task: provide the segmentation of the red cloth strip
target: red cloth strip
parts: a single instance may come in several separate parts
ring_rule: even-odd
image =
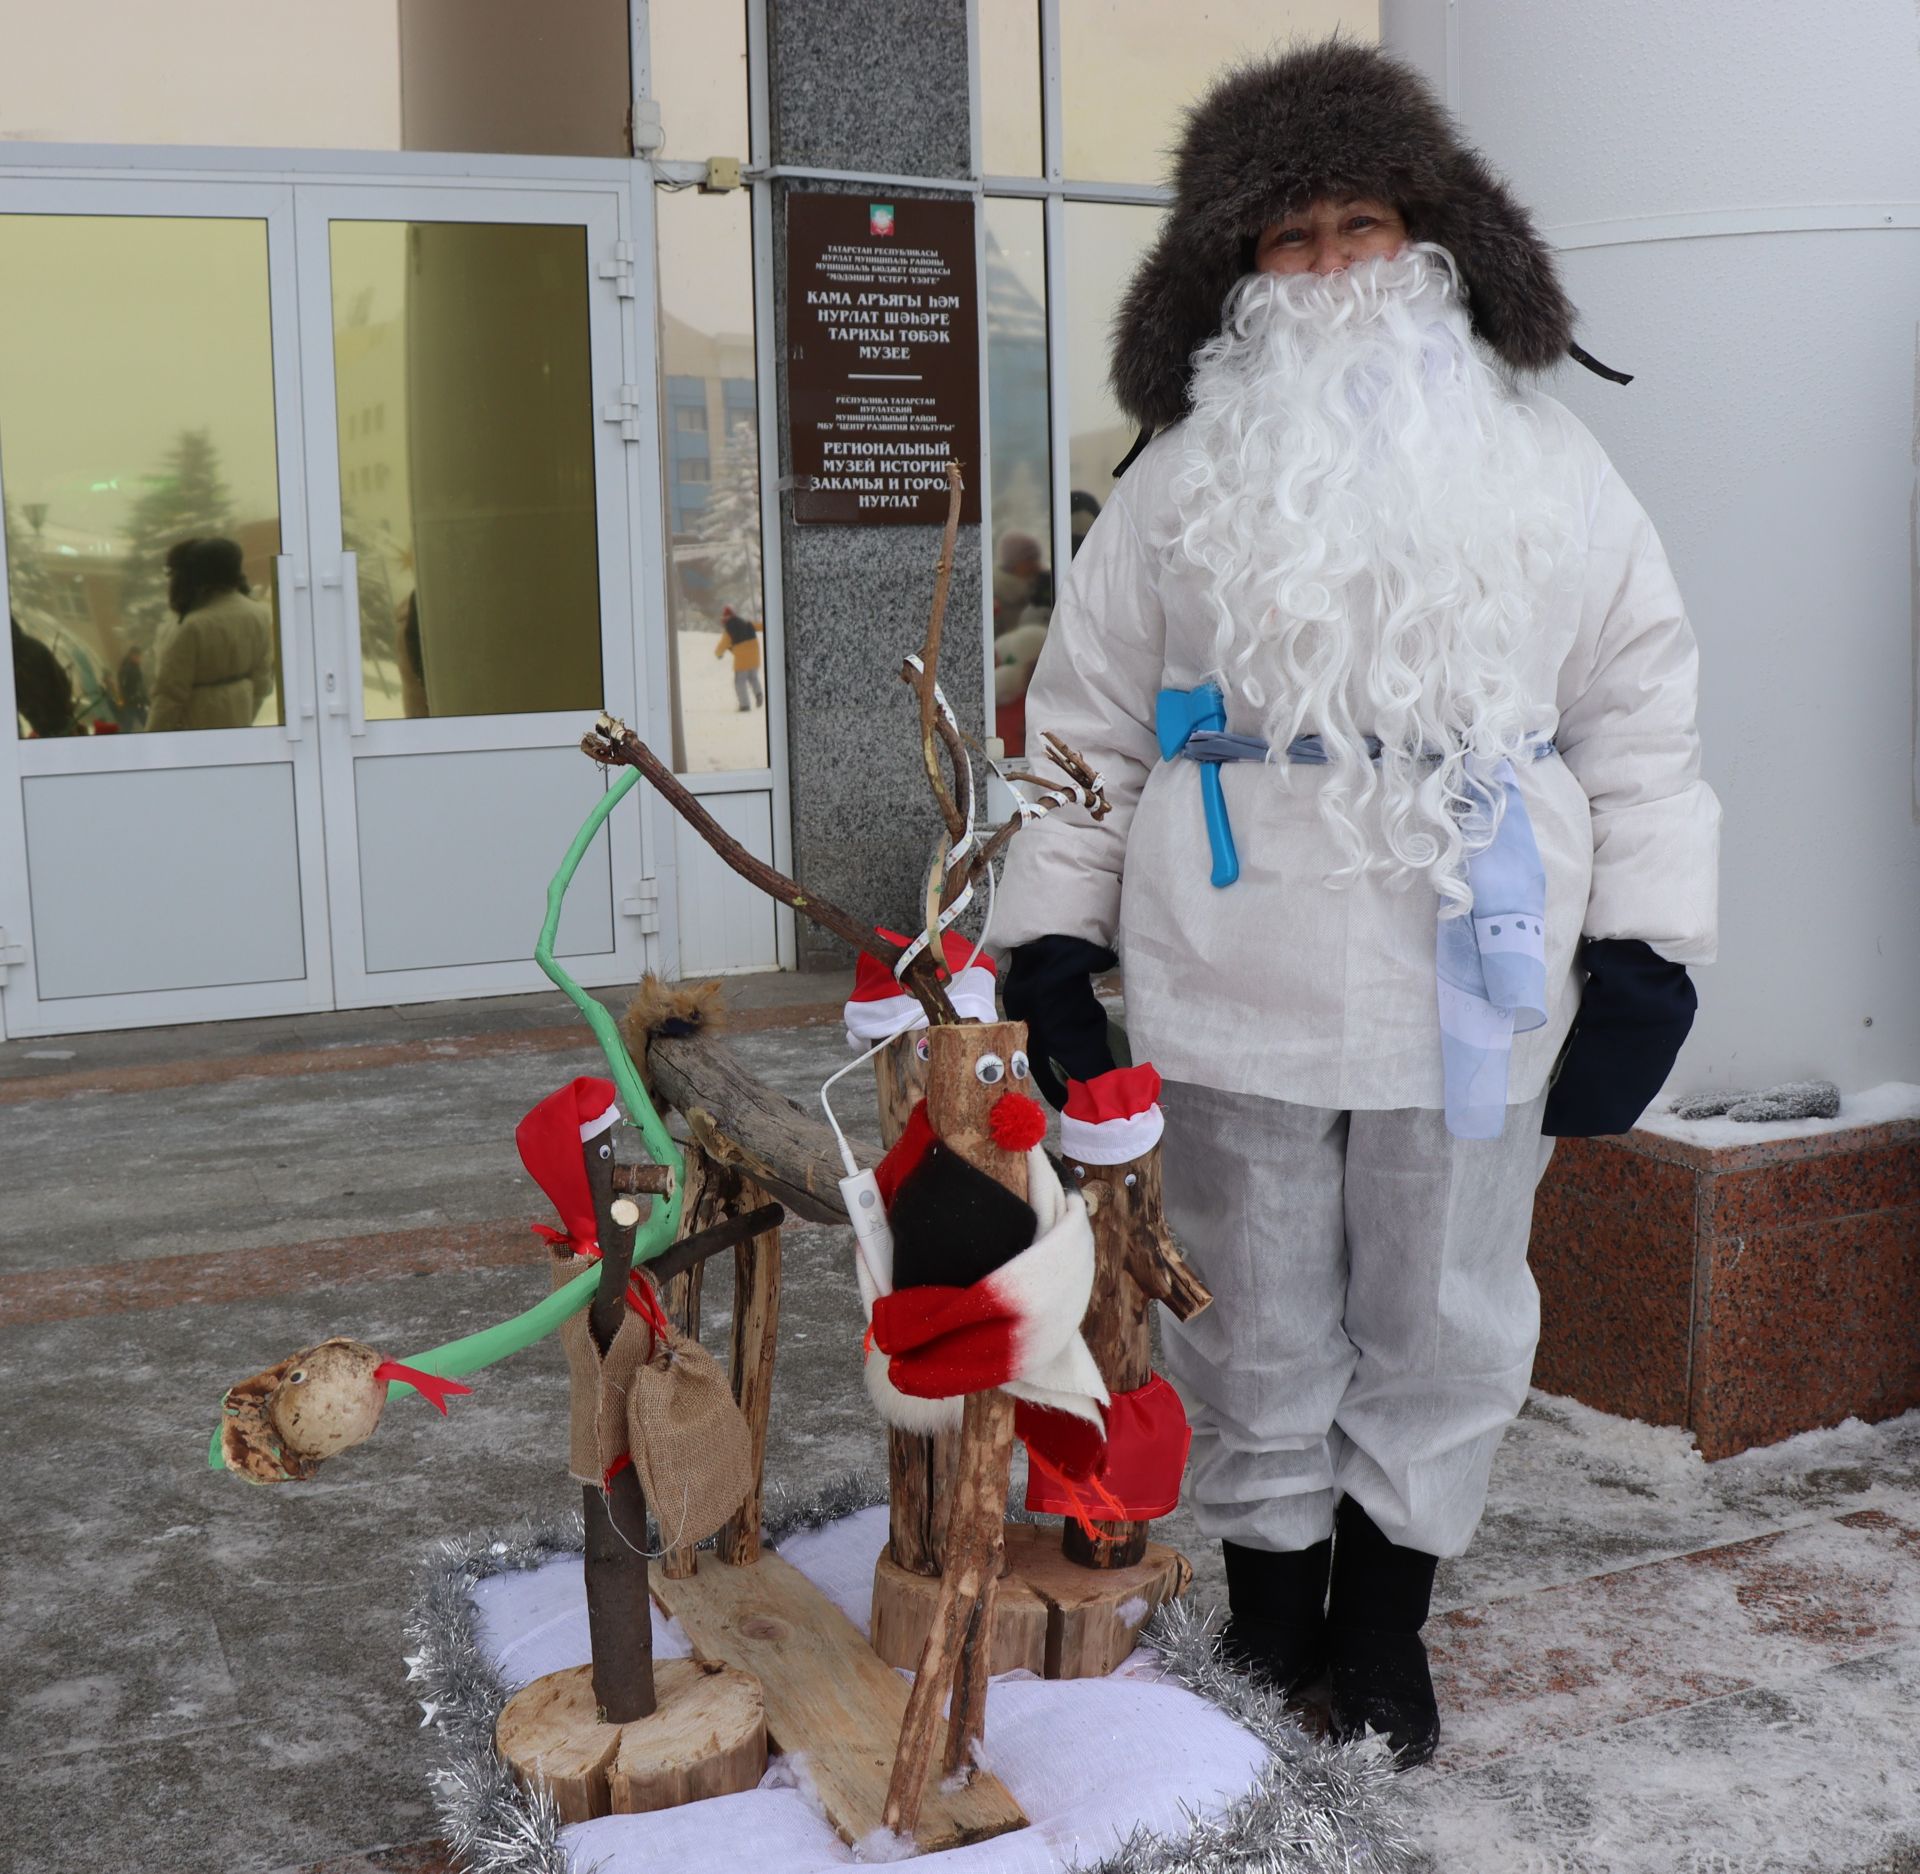
[[[450,1379],[425,1373],[393,1360],[384,1360],[374,1369],[373,1378],[377,1381],[400,1381],[412,1386],[445,1417],[448,1411],[447,1400],[448,1395],[471,1395],[471,1388]]]

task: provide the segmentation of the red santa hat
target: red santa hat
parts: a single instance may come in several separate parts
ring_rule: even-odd
[[[856,959],[855,988],[843,1011],[850,1046],[864,1047],[912,1027],[925,1026],[926,1016],[916,999],[904,990],[889,966],[864,951]],[[972,939],[952,931],[942,934],[944,966],[937,972],[959,1017],[989,1022],[997,1020],[994,965],[983,950],[976,956]],[[904,948],[913,940],[881,927],[877,934]]]
[[[597,1224],[582,1151],[583,1144],[620,1121],[613,1081],[597,1077],[579,1077],[545,1098],[516,1127],[516,1143],[524,1166],[552,1202],[565,1228],[565,1240],[580,1252],[597,1246]]]
[[[1165,1126],[1158,1098],[1162,1080],[1149,1062],[1130,1067],[1114,1068],[1088,1081],[1068,1080],[1068,1095],[1061,1119],[1061,1151],[1065,1158],[1087,1164],[1119,1164],[1143,1157],[1157,1145]]]

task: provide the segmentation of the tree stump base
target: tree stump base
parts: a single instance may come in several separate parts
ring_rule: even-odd
[[[688,1658],[656,1662],[654,1673],[657,1709],[647,1717],[616,1725],[600,1720],[589,1664],[546,1675],[512,1695],[496,1722],[496,1749],[525,1785],[546,1784],[564,1822],[581,1822],[612,1813],[645,1813],[756,1787],[767,1766],[767,1738],[761,1689],[754,1677],[730,1667]]]
[[[1061,1553],[1058,1524],[1006,1523],[1005,1542],[1009,1570],[998,1583],[991,1672],[997,1674],[1021,1668],[1050,1679],[1097,1677],[1111,1673],[1132,1651],[1139,1630],[1155,1607],[1184,1594],[1193,1576],[1190,1562],[1174,1548],[1149,1541],[1143,1560],[1127,1568],[1094,1571],[1077,1565]],[[888,1664],[913,1670],[919,1662],[940,1587],[939,1578],[918,1575],[896,1566],[884,1548],[876,1564],[870,1618],[871,1646]]]

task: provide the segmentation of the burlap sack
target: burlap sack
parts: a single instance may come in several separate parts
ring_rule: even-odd
[[[695,1544],[717,1531],[747,1498],[753,1483],[751,1431],[721,1367],[697,1341],[671,1334],[656,1337],[652,1356],[632,1374],[627,1393],[627,1442],[665,1547]]]
[[[562,1323],[558,1334],[568,1362],[570,1382],[569,1473],[578,1482],[603,1489],[608,1471],[628,1451],[627,1404],[632,1374],[649,1358],[653,1332],[641,1316],[628,1312],[604,1361],[591,1338],[588,1308],[582,1308]],[[583,1257],[554,1258],[553,1285],[558,1288],[597,1263]]]

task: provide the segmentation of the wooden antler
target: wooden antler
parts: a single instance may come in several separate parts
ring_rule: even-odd
[[[760,890],[893,969],[901,949],[815,892],[811,893],[752,854],[721,827],[671,771],[623,722],[603,714],[581,744],[583,751],[603,766],[634,766],[725,863]],[[954,1023],[958,1018],[935,972],[937,959],[925,953],[915,958],[901,977],[902,986],[919,1001],[932,1024]]]

